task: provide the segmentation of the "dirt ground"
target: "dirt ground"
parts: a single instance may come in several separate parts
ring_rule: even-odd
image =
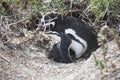
[[[2,45],[1,44],[0,51],[0,80],[120,80],[120,50],[119,50],[115,41],[112,41],[106,44],[110,46],[108,46],[107,57],[106,55],[107,62],[108,63],[104,64],[108,66],[103,69],[102,70],[98,64],[96,67],[95,61],[92,54],[91,56],[88,60],[82,59],[79,60],[75,63],[66,64],[60,63],[55,62],[52,60],[47,59],[46,54],[47,53],[46,49],[41,48],[36,49],[36,48],[32,46],[31,48],[20,50],[11,50]],[[101,48],[94,52],[95,57],[96,55],[97,60],[102,60],[100,61],[104,62],[102,53],[102,49]],[[30,44],[29,47],[31,46]]]
[[[45,52],[38,52],[30,51],[32,52],[24,51],[10,51],[6,52],[2,51],[0,55],[4,58],[2,58],[0,59],[1,65],[1,69],[2,73],[1,76],[2,76],[0,80],[57,80],[55,79],[59,80],[64,78],[74,72],[78,72],[78,70],[80,70],[82,64],[85,60],[80,61],[80,60],[75,63],[67,64],[57,63],[51,60],[48,60],[44,53]]]

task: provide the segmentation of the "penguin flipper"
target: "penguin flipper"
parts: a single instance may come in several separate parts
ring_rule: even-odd
[[[71,38],[67,35],[63,33],[61,35],[61,39],[59,51],[64,63],[71,63],[72,61],[70,54],[70,46],[72,42]]]

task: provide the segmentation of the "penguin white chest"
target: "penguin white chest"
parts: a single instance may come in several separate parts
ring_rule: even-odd
[[[73,36],[75,38],[71,38],[72,40],[72,42],[70,46],[70,50],[71,48],[75,53],[76,58],[78,58],[82,56],[86,50],[87,48],[87,42],[77,35],[75,31],[74,30],[69,28],[70,29],[66,29],[65,32],[65,34],[69,34]]]
[[[79,58],[84,52],[84,47],[79,43],[73,40],[72,41],[72,42],[70,46],[70,49],[74,51],[75,53],[76,58]]]

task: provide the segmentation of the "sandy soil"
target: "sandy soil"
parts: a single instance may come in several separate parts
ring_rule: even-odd
[[[100,67],[98,66],[96,66],[95,61],[92,54],[88,60],[81,59],[79,60],[75,63],[67,64],[59,63],[55,62],[52,60],[47,59],[46,54],[46,49],[45,49],[38,47],[39,48],[34,47],[21,50],[11,50],[7,48],[5,47],[7,46],[1,46],[0,49],[0,80],[120,80],[120,51],[117,46],[115,41],[112,41],[107,44],[108,45],[109,45],[108,49],[108,53],[106,57],[108,67],[103,68],[105,69],[100,69]],[[97,58],[97,60],[100,60],[104,62],[103,58],[102,51],[103,50],[99,49],[95,52],[94,53]],[[38,38],[41,39],[43,38]]]

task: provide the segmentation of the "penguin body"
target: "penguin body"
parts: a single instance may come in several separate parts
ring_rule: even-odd
[[[49,19],[53,19],[48,21],[52,21],[48,23],[50,24],[46,23],[40,27],[46,26],[47,27],[45,28],[49,28],[47,26],[50,26],[52,25],[52,27],[49,27],[50,32],[51,31],[54,31],[58,33],[59,33],[61,39],[60,42],[60,47],[59,45],[57,53],[55,53],[56,57],[54,56],[52,57],[55,59],[57,59],[58,62],[69,63],[73,62],[75,60],[80,59],[78,58],[83,57],[88,58],[91,54],[91,52],[96,50],[99,47],[97,41],[97,34],[94,29],[85,23],[79,18],[68,16],[63,16],[59,14],[49,14],[45,15],[50,17]],[[46,20],[44,18],[45,16],[42,19],[42,21]],[[73,53],[74,53],[74,56],[70,54]],[[53,22],[55,24],[52,24]],[[59,56],[58,60],[57,58]],[[51,52],[50,54],[52,54]]]

